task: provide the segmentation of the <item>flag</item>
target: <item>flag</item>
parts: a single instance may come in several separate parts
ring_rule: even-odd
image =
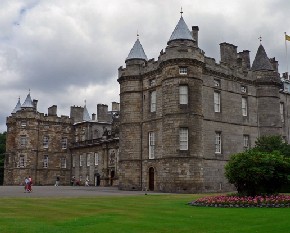
[[[286,40],[290,41],[290,36],[286,34],[285,35],[285,40]]]

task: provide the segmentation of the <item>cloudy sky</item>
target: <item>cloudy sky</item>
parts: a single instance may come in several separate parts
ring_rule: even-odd
[[[183,7],[183,16],[189,28],[195,25],[199,26],[199,47],[204,50],[206,55],[220,61],[219,45],[222,41],[238,45],[238,51],[250,49],[252,62],[260,42],[257,37],[262,36],[262,42],[269,57],[276,57],[280,64],[279,69],[280,73],[287,71],[285,49],[284,32],[290,33],[289,0],[180,0],[40,0],[0,0],[0,132],[6,131],[5,118],[10,115],[16,104],[19,96],[22,104],[30,88],[32,99],[38,99],[38,111],[47,113],[47,108],[54,104],[58,106],[58,115],[69,115],[70,106],[75,105],[83,106],[86,99],[89,113],[96,113],[96,107],[98,103],[108,104],[110,110],[112,101],[119,101],[119,86],[117,80],[117,68],[125,65],[125,60],[136,39],[137,30],[140,35],[140,40],[148,58],[157,58],[161,50],[165,48],[166,44],[180,17],[180,8]]]

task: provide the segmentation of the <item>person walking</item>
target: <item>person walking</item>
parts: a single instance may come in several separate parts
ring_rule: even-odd
[[[59,176],[57,176],[56,179],[55,186],[59,186],[60,180]]]
[[[25,192],[29,192],[28,187],[29,183],[29,180],[26,176],[24,181],[25,187],[24,185]]]
[[[28,192],[32,192],[32,179],[30,175],[28,178],[29,181],[28,186],[27,188]]]

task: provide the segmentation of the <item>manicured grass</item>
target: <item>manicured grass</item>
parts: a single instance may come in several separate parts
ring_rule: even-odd
[[[121,232],[147,233],[151,232],[166,233],[170,232],[211,233],[250,233],[254,232],[267,233],[290,232],[290,208],[224,208],[202,207],[194,207],[186,204],[192,200],[201,197],[201,195],[172,195],[154,195],[115,197],[75,198],[2,198],[0,208],[0,233],[26,233],[24,232],[58,233],[106,232],[107,233],[114,232],[123,233]]]

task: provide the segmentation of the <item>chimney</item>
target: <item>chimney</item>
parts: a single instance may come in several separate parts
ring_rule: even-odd
[[[96,114],[94,112],[92,115],[92,120],[95,121],[96,119]]]
[[[48,109],[48,116],[57,116],[57,105],[54,105],[50,107]]]
[[[271,58],[269,59],[271,64],[272,64],[273,67],[276,72],[278,73],[278,68],[279,64],[277,60],[276,62],[275,56],[274,58]]]
[[[197,26],[192,26],[192,36],[195,41],[194,43],[196,46],[197,48],[198,46],[198,37],[199,27]]]
[[[108,105],[102,104],[97,104],[97,118],[98,122],[108,122]]]
[[[33,105],[35,110],[37,111],[37,107],[38,101],[39,100],[33,99]]]
[[[243,50],[243,51],[238,53],[238,57],[242,59],[242,66],[245,68],[250,69],[250,54],[249,56],[250,51],[248,50]]]
[[[77,122],[82,122],[83,120],[83,113],[84,109],[83,107],[75,106],[71,106],[70,114],[70,118],[73,118],[75,124]]]
[[[224,42],[220,44],[220,48],[221,62],[223,62],[230,65],[237,65],[237,46]]]
[[[116,102],[112,102],[112,110],[113,112],[118,111],[120,111],[120,104]]]

